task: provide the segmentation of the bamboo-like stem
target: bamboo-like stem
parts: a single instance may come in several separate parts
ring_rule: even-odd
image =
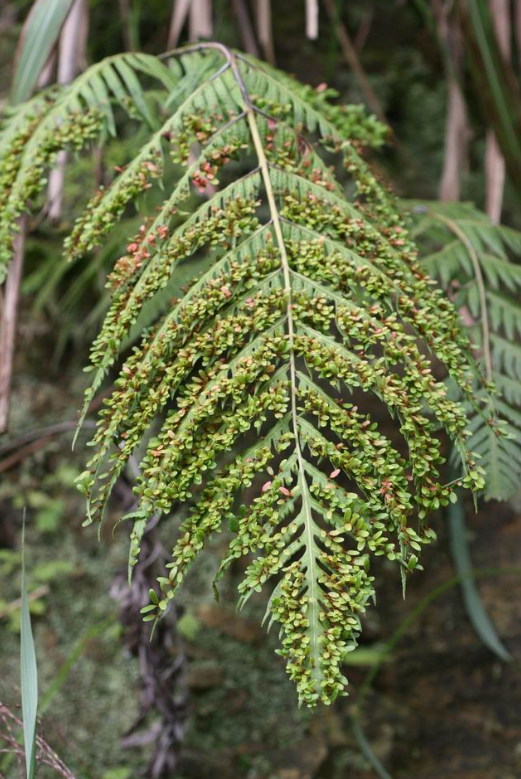
[[[23,267],[27,218],[23,215],[19,222],[19,231],[14,239],[14,245],[13,258],[5,286],[2,305],[0,335],[0,433],[6,432],[8,424],[13,367],[21,281]]]
[[[499,224],[501,219],[506,169],[505,160],[500,148],[494,130],[488,129],[487,136],[485,158],[486,192],[486,211],[493,224]],[[510,56],[510,35],[511,31],[510,22],[510,0],[490,0],[490,10],[499,49],[506,61]]]
[[[18,316],[18,310],[25,249],[25,240],[27,229],[27,216],[23,214],[19,221],[19,231],[13,242],[13,258],[5,286],[3,295],[0,328],[0,433],[7,431],[8,424],[15,345]],[[43,88],[49,84],[53,74],[56,56],[53,51],[39,75],[37,83],[39,88]],[[86,2],[84,0],[76,0],[77,4]]]
[[[187,19],[190,8],[190,0],[175,0],[174,7],[173,7],[167,42],[167,49],[176,46],[178,42],[184,25]]]
[[[259,56],[259,52],[253,28],[245,1],[246,0],[231,0],[243,41],[245,51],[253,56],[257,57]]]
[[[443,168],[439,188],[439,199],[443,201],[459,200],[461,187],[461,174],[467,158],[469,132],[468,128],[466,107],[462,91],[461,78],[463,49],[461,29],[457,20],[449,17],[446,5],[439,0],[433,0],[434,13],[436,18],[439,38],[445,49],[444,61],[448,88],[448,95],[445,128],[444,153]]]
[[[0,619],[3,619],[10,614],[19,610],[21,606],[22,598],[20,597],[6,604],[0,608]],[[33,602],[45,596],[49,593],[50,589],[48,585],[40,585],[26,595],[29,602]]]
[[[385,114],[378,98],[373,90],[359,59],[358,54],[345,25],[339,17],[334,0],[323,0],[325,7],[333,28],[338,38],[345,60],[353,72],[363,93],[368,105],[375,114],[383,123],[387,124]]]
[[[506,172],[505,161],[497,140],[494,130],[490,129],[487,132],[485,158],[486,198],[486,212],[492,224],[497,225],[501,222],[501,218]]]
[[[189,34],[191,40],[208,39],[213,35],[212,10],[211,0],[191,0],[189,20]]]
[[[257,26],[258,36],[264,52],[265,59],[271,64],[275,66],[276,62],[272,28],[271,0],[257,0]]]
[[[375,6],[374,8],[375,0],[371,0],[368,4],[368,8],[360,25],[355,37],[354,42],[355,49],[358,54],[360,54],[364,47],[370,32],[374,17]]]
[[[318,0],[306,0],[306,37],[311,40],[317,40],[319,33],[319,13]]]
[[[60,34],[59,53],[57,73],[57,79],[59,84],[68,84],[75,78],[80,69],[81,63],[85,56],[88,32],[88,8],[86,0],[75,0],[68,15]],[[53,222],[59,222],[61,217],[67,155],[67,151],[60,151],[56,161],[56,167],[52,169],[49,176],[48,193],[48,217]]]
[[[468,145],[468,132],[466,108],[459,84],[455,79],[450,78],[448,88],[448,99],[445,129],[445,142],[443,168],[439,188],[439,200],[444,201],[454,201],[460,199],[461,185],[461,166],[466,157]]]

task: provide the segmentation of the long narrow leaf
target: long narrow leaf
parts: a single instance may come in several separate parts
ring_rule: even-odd
[[[32,7],[23,27],[18,46],[11,98],[13,103],[18,103],[27,99],[36,85],[39,77],[57,41],[62,26],[68,14],[74,0],[36,0]]]
[[[471,62],[476,91],[483,110],[493,128],[505,159],[509,174],[518,192],[521,179],[521,93],[511,65],[502,57],[493,27],[488,3],[483,0],[459,0],[463,29]]]
[[[467,538],[467,532],[463,505],[461,498],[454,504],[450,504],[448,510],[450,539],[452,555],[458,576],[461,577],[461,588],[468,617],[475,631],[483,643],[487,647],[502,660],[507,662],[513,659],[501,641],[483,605],[473,574],[473,568]]]
[[[363,731],[358,719],[355,719],[353,723],[353,730],[359,749],[371,766],[377,776],[381,779],[393,779],[393,778],[384,767],[372,748]]]
[[[36,724],[38,701],[38,689],[36,655],[31,623],[28,597],[25,582],[25,513],[22,537],[22,575],[21,598],[21,674],[22,712],[26,763],[26,773],[27,779],[33,779],[35,775],[36,731]]]

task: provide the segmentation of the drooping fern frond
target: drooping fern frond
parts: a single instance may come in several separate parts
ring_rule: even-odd
[[[472,397],[471,353],[453,306],[422,270],[397,207],[361,156],[362,146],[380,143],[382,132],[374,120],[329,104],[313,91],[217,44],[205,44],[177,54],[180,83],[194,77],[189,57],[197,53],[205,76],[168,102],[146,144],[109,188],[98,193],[79,219],[66,245],[73,258],[100,244],[139,192],[162,180],[165,198],[156,213],[148,214],[109,277],[113,300],[91,354],[94,376],[86,404],[119,359],[133,327],[147,306],[168,290],[173,296],[163,316],[148,329],[121,366],[115,390],[106,401],[93,442],[95,453],[79,483],[87,499],[89,521],[100,523],[114,484],[139,446],[146,445],[135,487],[137,504],[132,514],[130,572],[138,557],[141,539],[152,516],[182,515],[170,564],[147,611],[147,619],[160,619],[191,565],[212,535],[229,526],[230,540],[215,581],[241,556],[250,558],[240,589],[240,604],[274,581],[266,617],[280,626],[283,657],[303,703],[331,702],[346,690],[341,660],[356,644],[366,603],[374,594],[371,557],[384,556],[397,562],[403,577],[417,567],[422,545],[436,536],[426,521],[429,513],[452,499],[456,485],[480,490],[484,478],[467,445],[466,415],[432,373],[431,356],[442,362],[467,399]],[[460,457],[460,476],[451,484],[443,483],[440,427],[446,431]],[[395,421],[401,440],[393,440],[371,414],[380,405]],[[181,290],[178,277],[190,278]]]
[[[518,301],[521,284],[521,266],[512,260],[521,255],[521,233],[507,227],[491,224],[487,216],[469,203],[428,203],[412,204],[412,214],[415,221],[414,234],[422,250],[421,262],[430,275],[439,279],[444,289],[451,294],[483,364],[483,371],[499,391],[493,402],[497,415],[504,420],[490,424],[466,403],[472,434],[469,445],[478,454],[487,473],[485,495],[488,499],[507,500],[518,490],[521,471],[521,307]],[[483,385],[476,381],[474,397],[489,402],[489,396]],[[497,436],[498,424],[508,425],[509,435]]]

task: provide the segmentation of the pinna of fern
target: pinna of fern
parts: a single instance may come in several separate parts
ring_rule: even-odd
[[[468,203],[419,203],[408,204],[413,220],[413,233],[417,239],[422,253],[422,265],[433,278],[438,278],[442,286],[454,299],[483,366],[483,371],[498,390],[492,401],[499,421],[493,427],[463,398],[456,385],[450,386],[451,394],[461,399],[469,416],[471,433],[470,446],[480,457],[487,474],[484,496],[488,499],[508,500],[518,491],[521,472],[521,347],[518,340],[521,335],[521,308],[517,299],[521,285],[521,266],[514,261],[521,255],[521,233],[509,227],[491,224],[488,216]],[[474,399],[488,403],[489,397],[484,387],[475,379]],[[496,436],[498,423],[508,428],[508,435]]]
[[[149,102],[145,96],[137,74],[156,80],[163,87],[172,89],[176,81],[175,74],[156,58],[145,54],[124,54],[111,57],[95,65],[67,86],[54,86],[40,93],[25,103],[8,109],[0,125],[0,283],[4,279],[12,252],[12,242],[18,219],[44,188],[46,181],[45,174],[52,165],[59,151],[65,148],[79,150],[95,139],[116,134],[115,107],[133,117],[138,116],[152,127],[155,119]]]
[[[160,619],[194,560],[212,535],[228,526],[230,540],[216,582],[235,559],[249,557],[240,592],[240,604],[274,580],[266,617],[279,625],[284,658],[302,703],[330,702],[346,691],[341,659],[355,647],[367,601],[374,596],[371,557],[384,556],[397,562],[403,576],[418,567],[421,547],[435,537],[426,516],[453,498],[456,485],[481,490],[484,476],[467,445],[467,420],[463,407],[448,397],[445,385],[434,377],[429,353],[442,362],[466,398],[472,399],[471,353],[453,306],[424,273],[394,201],[362,158],[362,148],[382,140],[379,126],[356,111],[343,111],[282,74],[217,44],[201,44],[175,53],[161,119],[140,151],[108,189],[96,194],[67,240],[68,255],[76,257],[100,244],[141,188],[164,180],[165,199],[156,213],[148,215],[111,273],[112,302],[91,353],[94,376],[84,407],[117,361],[138,318],[166,289],[174,290],[181,269],[200,268],[123,362],[115,389],[105,402],[94,439],[94,454],[79,482],[87,498],[88,522],[101,522],[113,486],[139,445],[147,445],[135,486],[137,505],[131,516],[130,573],[139,555],[140,541],[152,515],[182,515],[171,560],[145,613],[148,620]],[[446,431],[460,457],[460,474],[452,484],[443,484],[440,427]],[[403,442],[391,441],[370,414],[376,402],[384,405],[397,424]],[[99,105],[102,125],[109,108]]]

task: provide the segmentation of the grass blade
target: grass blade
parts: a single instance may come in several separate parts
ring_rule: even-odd
[[[21,675],[22,711],[26,764],[26,773],[27,779],[34,779],[36,762],[36,724],[38,701],[38,689],[36,655],[32,631],[28,597],[25,582],[25,512],[24,515],[22,537],[22,575],[21,598]]]
[[[381,779],[394,779],[386,770],[373,750],[362,729],[359,720],[355,719],[353,722],[353,730],[359,749],[371,766],[377,776]]]
[[[521,181],[521,143],[520,138],[521,116],[521,95],[515,74],[510,62],[501,55],[492,22],[490,9],[486,0],[460,0],[459,5],[467,49],[470,56],[472,74],[475,80],[476,92],[481,104],[482,110],[493,128],[505,160],[512,181],[516,187],[516,195]]]
[[[457,574],[461,579],[460,584],[467,613],[470,621],[476,633],[484,644],[503,661],[508,662],[513,659],[501,641],[489,616],[482,603],[473,573],[473,568],[467,538],[467,529],[465,523],[465,515],[461,496],[455,504],[450,504],[448,511],[450,540],[451,550]]]
[[[33,5],[24,24],[16,52],[16,65],[11,95],[12,103],[20,103],[27,99],[36,85],[39,77],[57,41],[63,24],[74,0],[36,0]]]

